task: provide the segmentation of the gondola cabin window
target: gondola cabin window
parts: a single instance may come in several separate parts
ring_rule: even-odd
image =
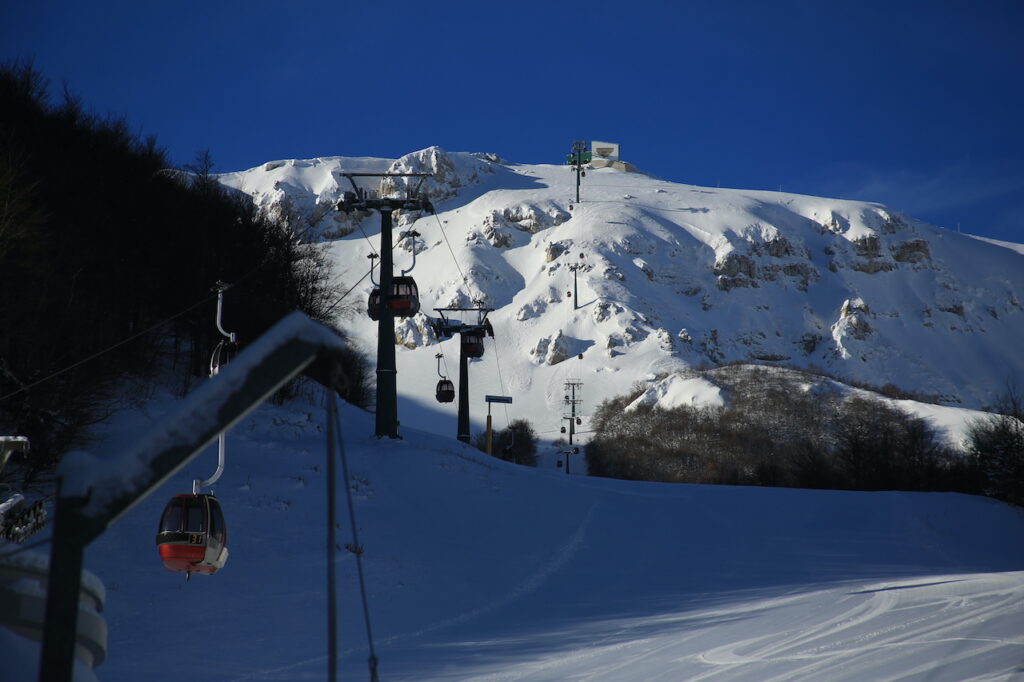
[[[176,532],[181,529],[182,511],[182,506],[175,504],[173,505],[168,505],[163,515],[160,526],[160,532]]]
[[[226,544],[226,528],[223,521],[223,517],[219,505],[214,498],[210,498],[209,501],[211,508],[209,527],[209,534],[213,539],[222,544]]]
[[[205,531],[205,511],[202,499],[188,500],[186,509],[187,519],[187,524],[184,530],[191,533],[199,533]]]

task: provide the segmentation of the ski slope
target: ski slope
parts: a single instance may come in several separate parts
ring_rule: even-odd
[[[1024,672],[1024,513],[993,500],[956,494],[870,493],[640,483],[588,478],[506,464],[450,439],[406,428],[402,440],[375,440],[372,416],[347,406],[341,414],[365,565],[374,639],[382,680],[711,680],[1020,679]],[[318,395],[285,407],[263,406],[229,433],[227,469],[216,490],[227,517],[231,558],[216,577],[195,576],[190,582],[161,568],[154,541],[159,512],[171,494],[189,491],[191,478],[208,476],[217,459],[213,448],[196,459],[172,482],[134,508],[86,551],[86,565],[107,585],[108,659],[94,672],[100,680],[326,680],[325,533],[325,415]],[[344,501],[338,503],[341,679],[368,679],[366,638],[357,587]],[[112,457],[137,438],[172,404],[165,397],[110,424],[95,457]]]

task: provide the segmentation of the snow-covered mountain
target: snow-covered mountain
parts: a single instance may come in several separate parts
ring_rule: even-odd
[[[443,373],[457,372],[458,339],[439,342],[426,320],[435,307],[465,306],[482,299],[497,334],[485,357],[470,366],[475,431],[483,423],[485,394],[511,394],[515,402],[505,415],[528,417],[542,434],[553,438],[562,422],[565,381],[581,381],[584,414],[605,398],[625,393],[638,381],[652,384],[696,368],[736,361],[819,369],[849,382],[893,386],[936,403],[977,409],[993,403],[1011,377],[1024,378],[1019,342],[1024,335],[1024,247],[985,240],[931,226],[879,204],[775,192],[695,187],[609,167],[588,168],[575,204],[576,176],[568,166],[509,163],[492,154],[452,153],[433,147],[396,159],[334,157],[270,162],[250,170],[218,176],[222,183],[250,194],[261,209],[286,215],[303,229],[305,238],[329,241],[341,295],[368,273],[367,257],[379,244],[380,216],[340,213],[334,206],[350,185],[343,172],[433,172],[423,187],[434,201],[437,215],[396,214],[396,231],[417,230],[415,271],[424,312],[397,325],[399,388],[403,404],[433,409],[400,410],[402,422],[439,433],[454,434],[454,407],[434,405],[435,353],[444,352]],[[365,277],[344,302],[353,306],[341,324],[371,350],[377,327],[363,315],[371,284]],[[411,239],[396,252],[396,270],[412,265]],[[392,193],[396,186],[360,178],[366,187]],[[708,387],[700,385],[690,399],[701,400]]]

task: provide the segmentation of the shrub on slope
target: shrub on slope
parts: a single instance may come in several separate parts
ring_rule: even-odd
[[[711,370],[730,395],[727,407],[680,406],[668,409],[633,403],[639,392],[603,402],[594,414],[594,436],[587,448],[589,471],[595,475],[653,481],[868,490],[951,490],[981,493],[971,460],[945,446],[928,423],[874,398],[846,397],[837,392],[804,390],[797,372],[783,373],[748,367],[725,367]]]

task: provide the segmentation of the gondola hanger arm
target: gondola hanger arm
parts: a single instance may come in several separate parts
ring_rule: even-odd
[[[374,287],[379,287],[380,283],[374,279],[373,273],[376,265],[376,259],[379,258],[379,255],[375,253],[371,253],[366,257],[371,260],[370,280]]]
[[[405,276],[415,268],[417,251],[416,250],[416,240],[421,234],[414,230],[411,230],[400,233],[402,238],[410,238],[412,242],[412,248],[413,260],[410,268],[401,270],[402,276]]]

